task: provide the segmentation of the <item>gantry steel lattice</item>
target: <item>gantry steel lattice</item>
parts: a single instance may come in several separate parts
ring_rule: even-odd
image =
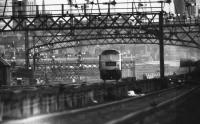
[[[105,6],[102,10],[94,9],[80,8],[68,9],[72,6],[79,6],[83,7],[88,4],[74,4],[70,5],[64,4],[60,5],[49,5],[49,7],[53,7],[58,6],[59,9],[46,10],[45,14],[42,9],[40,13],[39,7],[41,7],[37,5],[33,7],[35,11],[26,11],[29,6],[14,13],[9,12],[2,14],[3,16],[0,17],[0,21],[1,25],[0,32],[15,31],[26,31],[31,32],[28,37],[33,37],[35,43],[28,49],[38,48],[39,52],[62,48],[75,47],[77,46],[77,41],[79,46],[95,45],[112,44],[159,44],[160,30],[159,17],[162,16],[163,33],[164,45],[175,45],[180,46],[195,47],[199,48],[199,22],[200,22],[198,18],[190,19],[182,19],[184,18],[179,16],[169,17],[172,16],[163,11],[164,2],[159,1],[153,2],[143,2],[117,3],[113,2],[107,3],[98,3],[101,5],[107,6],[107,9]],[[117,6],[122,6],[125,4],[130,5],[125,8],[112,8],[113,5]],[[148,4],[145,6],[143,5]]]
[[[53,51],[51,50],[82,46],[95,45],[120,44],[159,44],[160,48],[160,54],[161,68],[164,68],[163,45],[172,45],[199,48],[200,27],[199,26],[200,22],[199,18],[193,18],[187,19],[182,16],[174,15],[165,12],[163,8],[166,3],[162,1],[144,2],[127,2],[117,3],[114,1],[111,2],[99,3],[90,3],[74,4],[50,5],[45,8],[52,8],[47,10],[40,10],[41,6],[35,5],[32,6],[32,11],[28,11],[30,6],[26,6],[24,7],[20,4],[14,13],[9,11],[2,13],[0,17],[0,32],[19,31],[25,31],[27,36],[32,37],[31,41],[27,39],[26,49],[27,61],[30,54],[36,54],[42,52]],[[164,69],[161,69],[161,76],[164,76]],[[96,9],[92,8],[95,5],[99,7]],[[87,5],[93,5],[89,9]]]

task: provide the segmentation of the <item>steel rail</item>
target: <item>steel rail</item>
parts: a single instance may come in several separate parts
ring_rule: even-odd
[[[161,112],[159,111],[163,111],[167,108],[163,108],[167,106],[172,106],[172,105],[174,106],[180,103],[178,101],[182,100],[182,99],[196,90],[199,89],[199,85],[198,87],[193,88],[188,91],[168,100],[162,102],[158,104],[154,107],[147,107],[135,112],[133,112],[117,119],[107,122],[106,124],[126,124],[130,123],[132,124],[136,123],[139,124],[139,122],[143,123],[146,117],[147,119],[149,115],[150,117],[150,118],[156,113]],[[167,107],[168,109],[170,108],[168,107]],[[156,108],[156,112],[155,110]]]

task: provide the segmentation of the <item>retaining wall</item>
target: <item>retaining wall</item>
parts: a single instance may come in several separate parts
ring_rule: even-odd
[[[40,87],[33,89],[3,90],[0,91],[0,120],[6,120],[24,118],[36,115],[49,113],[73,109],[97,104],[102,103],[106,101],[116,100],[128,97],[128,91],[133,89],[137,93],[145,93],[158,90],[164,88],[162,84],[160,79],[155,79],[138,81],[134,81],[130,79],[128,79],[121,82],[115,83],[96,84],[88,86],[87,85],[73,86],[67,86],[63,85],[57,86]]]

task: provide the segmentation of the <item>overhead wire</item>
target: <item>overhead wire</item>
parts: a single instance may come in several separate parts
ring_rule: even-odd
[[[6,0],[4,6],[3,17],[5,14],[5,12],[7,4],[7,0]]]
[[[99,3],[100,5],[99,1],[100,0],[97,0],[98,8],[100,15],[101,13],[100,6]]]

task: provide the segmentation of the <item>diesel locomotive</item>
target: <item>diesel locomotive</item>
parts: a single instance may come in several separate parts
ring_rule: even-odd
[[[105,81],[106,80],[117,80],[117,82],[120,78],[121,79],[122,74],[121,53],[119,51],[115,50],[104,50],[99,56],[99,66],[100,74],[100,78]]]

